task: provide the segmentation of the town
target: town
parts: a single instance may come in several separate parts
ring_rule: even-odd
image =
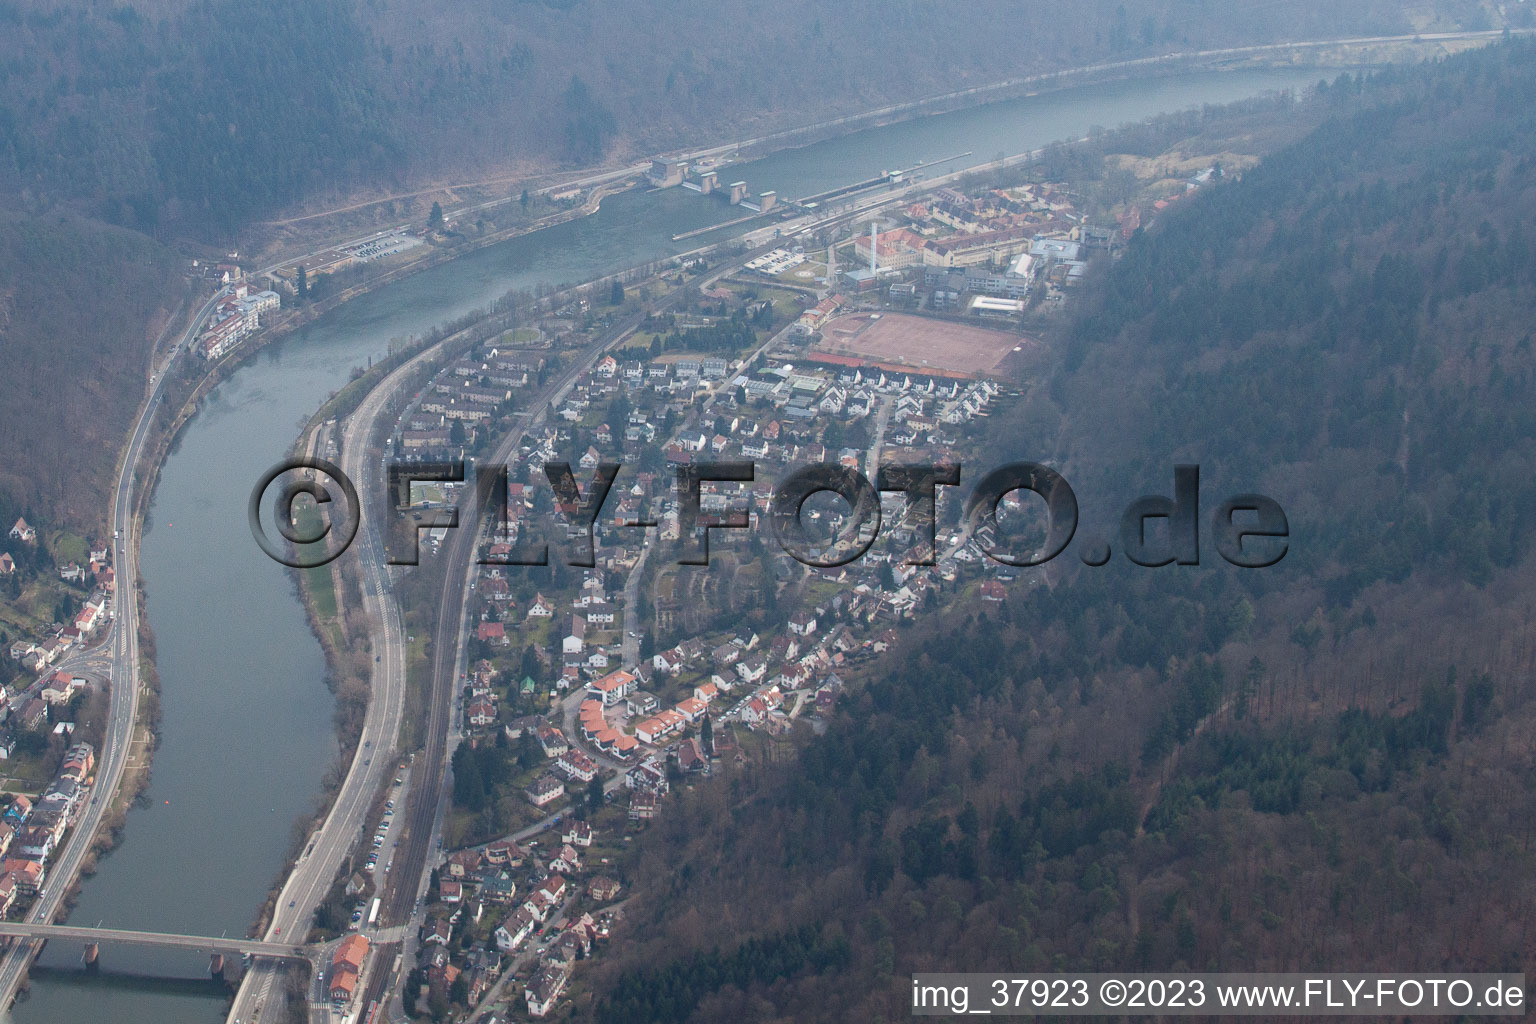
[[[949,188],[902,210],[900,226],[858,231],[815,252],[798,246],[772,250],[668,313],[646,318],[627,342],[581,371],[511,458],[505,523],[484,544],[472,589],[469,663],[457,701],[452,814],[445,830],[445,852],[422,903],[406,1003],[439,1018],[453,1006],[507,1014],[513,999],[533,1018],[550,1012],[623,914],[626,840],[662,813],[675,788],[764,761],[798,727],[820,732],[858,667],[891,645],[902,623],[943,602],[1001,603],[1019,571],[987,560],[984,539],[963,534],[957,501],[940,488],[930,520],[913,519],[896,492],[880,502],[890,530],[855,564],[807,568],[770,549],[753,529],[767,520],[776,475],[824,461],[871,473],[884,462],[959,463],[977,454],[999,403],[1013,402],[1038,350],[1019,320],[1058,309],[1094,251],[1114,250],[1137,226],[1134,216],[1108,232],[1084,227],[1062,188],[1042,185],[967,195]],[[483,337],[438,369],[399,414],[389,445],[398,460],[482,459],[525,408],[525,396],[572,360],[628,294],[618,286],[534,321]],[[585,537],[567,535],[542,466],[567,461],[580,480],[606,461],[623,463],[597,519],[590,567],[506,565],[548,543],[584,555]],[[684,540],[672,480],[677,467],[736,458],[759,465],[753,481],[701,483],[700,526],[745,525],[747,530],[710,530],[708,572],[653,558],[655,542]],[[462,499],[464,483],[416,481],[401,511],[426,513]],[[378,846],[349,886],[352,930],[366,931]],[[804,521],[828,539],[847,528],[852,509],[809,502]],[[691,261],[638,287],[686,289],[709,268]],[[426,529],[425,550],[440,548],[446,529]],[[346,1003],[350,967],[330,994]],[[1009,494],[999,523],[1023,504]]]
[[[1041,351],[1026,326],[1059,311],[1095,253],[1115,254],[1142,221],[1134,205],[1107,230],[1087,223],[1064,185],[1028,182],[937,190],[843,230],[768,249],[722,280],[702,257],[675,261],[510,326],[472,327],[469,346],[437,366],[398,410],[385,445],[397,461],[479,460],[529,412],[527,396],[573,365],[620,311],[674,292],[685,301],[644,318],[623,344],[582,366],[512,457],[504,523],[485,543],[472,589],[469,663],[456,704],[453,802],[440,857],[407,944],[406,1007],[440,1019],[454,1007],[549,1014],[625,913],[625,844],[661,813],[675,788],[772,760],[798,727],[819,733],[859,667],[892,645],[903,622],[945,602],[1001,603],[1018,570],[986,559],[993,537],[965,534],[956,499],[941,487],[931,509],[908,509],[901,493],[882,494],[879,541],[855,564],[801,566],[763,543],[775,482],[801,466],[830,463],[872,476],[886,463],[959,465],[981,453],[993,412],[1018,398]],[[82,591],[65,623],[10,644],[10,655],[33,679],[10,692],[0,757],[47,734],[61,774],[36,800],[17,794],[7,813],[28,830],[0,877],[0,900],[24,902],[41,890],[48,852],[37,829],[62,830],[89,771],[89,743],[62,748],[92,681],[89,642],[112,614],[113,573],[107,548],[57,566],[58,585]],[[314,917],[318,937],[333,937],[315,993],[343,1015],[361,1011],[372,945],[379,937],[380,893],[401,836],[393,818],[412,770],[406,760],[373,818],[373,833]],[[270,274],[261,290],[231,261],[206,268],[219,288],[196,352],[211,362],[236,351],[282,303],[278,293],[303,294],[307,274]],[[695,543],[712,552],[705,575],[652,554],[658,543],[685,543],[683,510],[670,485],[680,468],[733,459],[757,464],[751,481],[702,483]],[[623,463],[590,540],[564,529],[553,493],[535,482],[557,460],[588,476],[603,462]],[[831,549],[856,518],[846,504],[809,500],[802,519]],[[422,516],[461,500],[464,483],[415,481],[399,510]],[[415,235],[401,234],[315,264],[315,275],[410,250]],[[518,551],[564,545],[588,568],[515,566]],[[26,566],[38,537],[23,517],[9,536]],[[1003,524],[1024,504],[1010,494],[999,508]],[[437,551],[447,531],[426,529],[425,550]],[[16,573],[17,560],[0,554],[0,574]],[[775,206],[769,191],[755,215]],[[780,217],[805,205],[780,203]]]

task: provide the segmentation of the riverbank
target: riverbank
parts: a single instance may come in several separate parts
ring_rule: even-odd
[[[422,387],[449,362],[475,343],[518,325],[524,319],[547,314],[566,304],[583,299],[595,301],[614,280],[641,287],[657,284],[663,274],[672,272],[676,260],[651,261],[540,297],[521,310],[492,309],[463,318],[425,338],[398,348],[328,398],[301,429],[292,454],[320,454],[328,442],[339,437],[342,423],[384,379],[407,363],[425,357],[408,378],[391,386],[397,394]],[[354,682],[372,700],[369,657],[372,652],[371,624],[350,616],[347,609],[361,607],[361,583],[340,558],[323,567],[292,571],[310,630],[325,654],[327,683],[338,696]],[[255,920],[255,934],[263,934],[270,923],[278,894],[314,831],[329,815],[351,761],[358,756],[357,742],[362,716],[345,714],[339,702],[335,719],[339,751],[336,763],[326,771],[322,797],[312,818],[295,829],[296,842]],[[427,667],[423,649],[412,648],[408,652],[406,701],[423,711],[426,694],[419,677]],[[394,427],[392,418],[380,419],[368,441],[370,451],[379,449]],[[400,755],[418,748],[421,738],[403,729],[393,753]],[[707,253],[736,244],[734,238],[703,248]],[[354,656],[359,649],[366,653],[360,660]]]
[[[680,160],[734,153],[744,159],[809,145],[838,136],[998,102],[1105,83],[1162,77],[1200,70],[1285,69],[1302,66],[1329,69],[1426,59],[1497,41],[1500,32],[1486,31],[1274,43],[1207,51],[1168,54],[1036,73],[780,129],[750,138],[706,143],[703,148],[656,154]],[[440,202],[450,219],[466,211],[481,212],[518,200],[520,185],[541,193],[554,192],[578,183],[627,174],[631,180],[644,173],[644,163],[615,163],[561,172],[554,168],[502,175],[494,167],[479,181],[425,186],[411,193],[350,199],[342,206],[255,225],[246,245],[271,260],[280,252],[302,251],[331,240],[356,236],[407,220],[424,221],[433,202]]]
[[[311,632],[319,641],[327,662],[327,677],[332,687],[350,673],[346,662],[353,650],[367,643],[366,623],[357,628],[348,627],[345,594],[356,590],[356,581],[347,582],[347,573],[334,562],[324,570],[308,570],[297,573],[299,591]],[[337,423],[398,365],[440,343],[445,354],[459,342],[468,342],[478,325],[499,315],[493,311],[455,321],[458,330],[436,342],[414,343],[391,352],[390,361],[378,363],[329,397],[302,428],[294,451],[314,451],[318,446],[316,439],[327,423]],[[337,762],[343,766],[355,749],[355,735],[350,741],[345,732],[338,730],[341,752]],[[535,307],[558,304],[566,299],[562,292],[542,298]],[[334,770],[327,772],[327,796],[333,800],[338,773]],[[265,927],[271,907],[270,899],[258,916],[258,930]],[[318,811],[315,821],[323,820],[328,812],[329,800]],[[292,860],[279,876],[278,886],[293,866]],[[714,248],[736,244],[737,238],[719,242]],[[580,287],[600,287],[606,277]],[[497,330],[510,326],[510,321],[496,323]],[[403,742],[404,749],[410,749],[409,740]],[[304,847],[298,843],[295,855]]]
[[[151,576],[162,635],[161,668],[177,697],[167,701],[167,736],[161,755],[175,758],[176,770],[160,772],[178,808],[202,808],[203,793],[214,788],[222,805],[245,807],[243,813],[218,822],[199,809],[211,835],[250,831],[236,842],[159,843],[154,833],[170,836],[188,825],[187,813],[164,808],[158,783],[146,835],[90,905],[91,915],[151,906],[159,869],[144,867],[146,849],[165,866],[164,875],[180,869],[175,892],[194,894],[209,906],[228,895],[222,914],[155,912],[138,921],[158,927],[240,929],[256,901],[249,897],[287,844],[286,825],[311,807],[310,788],[290,767],[305,764],[306,779],[319,779],[324,770],[292,758],[284,738],[297,721],[331,730],[330,709],[307,697],[322,676],[311,665],[321,654],[290,629],[275,641],[256,642],[249,624],[218,613],[222,595],[238,587],[243,617],[272,637],[272,619],[302,619],[296,608],[275,616],[264,610],[289,600],[290,585],[273,595],[264,582],[283,577],[253,553],[242,517],[222,499],[247,489],[261,468],[282,456],[298,425],[319,406],[347,388],[345,369],[383,351],[385,338],[422,333],[426,323],[448,321],[488,298],[487,281],[518,283],[529,289],[542,280],[581,279],[654,250],[688,221],[679,218],[681,195],[630,196],[614,203],[613,217],[606,215],[576,242],[585,247],[571,258],[572,230],[514,248],[511,259],[473,260],[470,266],[385,295],[306,333],[305,339],[263,358],[238,360],[250,373],[223,393],[201,392],[208,411],[194,431],[179,423],[174,441],[196,454],[168,461],[157,518],[159,569]],[[215,701],[266,717],[281,733],[247,718],[262,747],[255,760],[217,712]],[[1068,121],[1078,134],[1091,123],[1119,123],[1118,108],[1096,99],[1074,105]],[[245,871],[246,885],[196,867],[213,859],[225,864],[222,872]],[[247,679],[272,693],[264,703],[248,702],[240,689]],[[261,786],[245,786],[208,757],[225,759]],[[278,840],[258,857],[245,856],[260,831]],[[176,788],[187,761],[203,784]],[[177,726],[175,704],[185,704],[198,721]],[[181,586],[180,580],[200,573],[214,580],[203,587]],[[620,231],[644,244],[600,245]],[[276,792],[277,816],[269,819],[264,789]],[[848,155],[849,162],[868,163],[868,145]],[[633,214],[637,207],[662,212],[642,221]],[[180,418],[186,400],[164,414],[167,421]],[[215,630],[219,645],[200,644],[199,639]],[[1200,86],[1192,102],[1220,91]],[[201,513],[217,497],[216,517]],[[126,885],[115,902],[111,897],[118,881]],[[253,823],[249,830],[236,826],[236,816]],[[286,656],[304,646],[307,659]],[[185,848],[186,863],[169,859]],[[195,737],[217,736],[217,747]],[[283,803],[283,786],[296,798]],[[284,681],[308,679],[303,688]]]

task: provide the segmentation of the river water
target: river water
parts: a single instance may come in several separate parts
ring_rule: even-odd
[[[730,219],[740,212],[683,189],[634,191],[607,199],[597,214],[484,249],[358,298],[255,357],[212,392],[167,459],[153,497],[140,559],[162,683],[162,728],[151,783],[128,819],[124,839],[86,883],[70,923],[212,935],[245,933],[290,850],[295,823],[314,809],[321,781],[336,754],[322,654],[307,626],[287,572],[259,552],[248,532],[245,507],[250,487],[291,445],[302,423],[358,366],[385,353],[391,339],[415,335],[517,288],[575,282],[708,243],[711,234],[674,244],[671,236]],[[1165,112],[1315,83],[1317,69],[1186,74],[1086,87],[927,117],[832,139],[732,167],[725,177],[792,199],[969,149],[973,157],[930,170],[936,174]],[[20,1024],[212,1024],[223,1020],[227,1001],[205,978],[207,961],[192,955],[103,948],[99,973],[80,971],[80,948],[55,942],[13,1015]]]

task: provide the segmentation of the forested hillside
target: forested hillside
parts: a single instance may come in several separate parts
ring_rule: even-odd
[[[0,449],[8,453],[0,463],[0,506],[21,512],[44,529],[65,525],[93,531],[105,525],[110,509],[111,473],[150,373],[149,346],[180,299],[184,283],[175,254],[141,234],[63,213],[34,217],[0,213]]]
[[[1234,9],[1204,0],[1103,0],[1065,12],[1057,5],[996,0],[940,5],[914,0],[857,0],[839,5],[800,0],[768,6],[736,0],[642,4],[600,0],[483,0],[448,5],[412,0],[273,0],[256,8],[226,0],[136,0],[111,6],[52,0],[0,0],[0,191],[38,201],[72,199],[116,223],[222,241],[251,219],[373,189],[439,182],[449,177],[592,163],[606,156],[732,138],[1036,72],[1183,49],[1433,28],[1496,27],[1479,0],[1437,0],[1411,20],[1387,0],[1302,0]]]
[[[139,384],[145,348],[177,277],[159,250],[101,228],[101,222],[132,228],[169,245],[193,244],[204,255],[242,245],[252,221],[442,182],[546,171],[726,139],[1046,70],[1186,48],[1336,35],[1495,25],[1482,0],[1435,0],[1410,21],[1388,0],[1293,0],[1237,14],[1204,0],[1103,0],[1065,14],[1055,5],[996,0],[941,6],[915,0],[861,0],[837,5],[801,0],[765,7],[742,0],[641,4],[599,0],[479,0],[445,5],[414,0],[272,0],[256,7],[227,0],[130,0],[102,5],[63,0],[0,0],[0,195],[9,211],[0,294],[7,385],[17,394],[0,415],[0,428],[18,451],[0,497],[24,508],[62,500],[69,520],[96,504]]]
[[[1042,587],[1016,584],[1004,605],[968,601],[918,622],[790,764],[738,770],[688,793],[644,835],[623,939],[577,1016],[600,1021],[906,1020],[911,973],[924,970],[1513,969],[1531,957],[1536,796],[1531,678],[1536,600],[1532,316],[1536,303],[1536,47],[1513,43],[1430,67],[1334,83],[1340,114],[1308,137],[1166,216],[1085,287],[1081,313],[1053,339],[1060,363],[1023,409],[996,426],[996,458],[1058,458],[1085,511],[1081,537],[1110,536],[1119,510],[1142,492],[1170,493],[1175,462],[1202,466],[1202,516],[1238,490],[1274,496],[1290,517],[1289,554],[1273,569],[1239,570],[1216,558],[1208,535],[1201,566],[1085,568],[1070,548]],[[740,952],[748,939],[774,952],[772,971]]]

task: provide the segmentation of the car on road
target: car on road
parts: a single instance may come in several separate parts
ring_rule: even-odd
[[[295,907],[296,903],[296,900],[290,900],[288,906],[291,908]]]

